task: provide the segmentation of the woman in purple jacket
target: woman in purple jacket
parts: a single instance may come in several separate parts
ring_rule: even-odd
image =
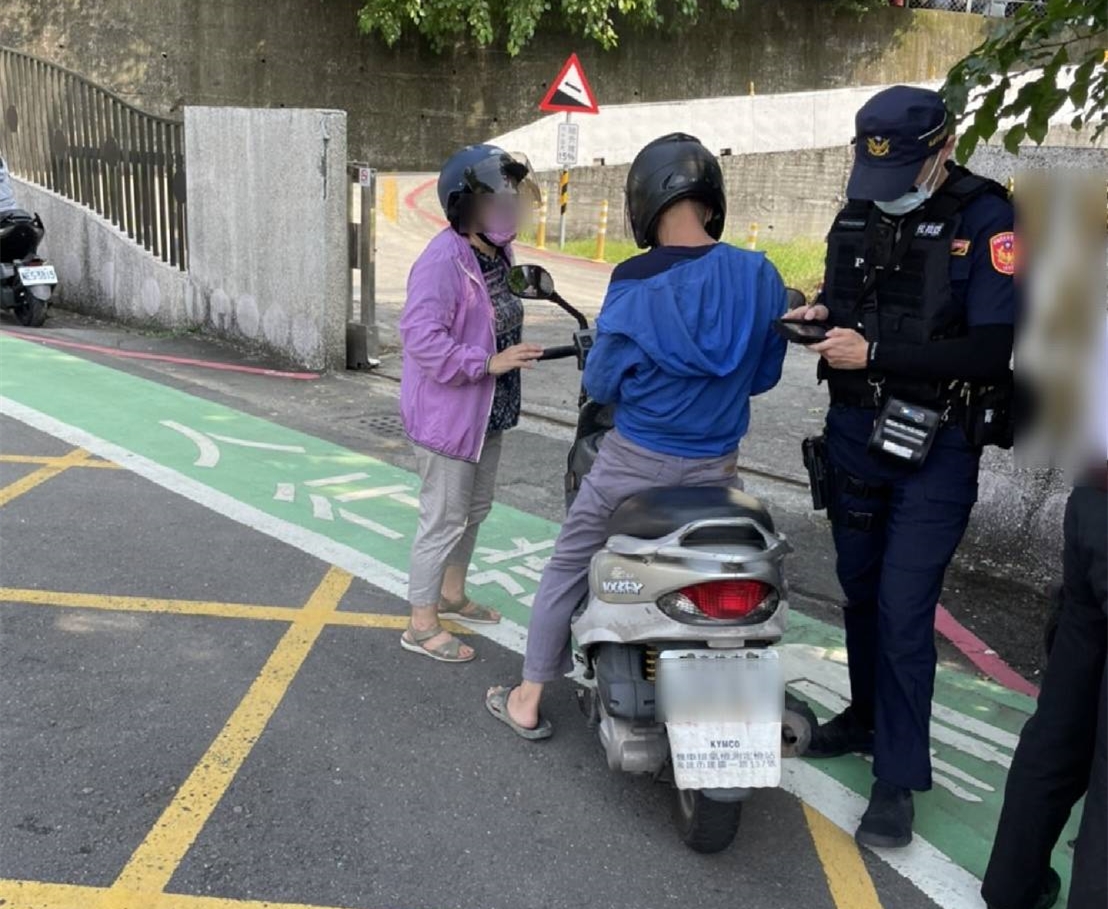
[[[476,653],[441,628],[439,617],[459,618],[474,624],[499,623],[500,614],[467,598],[464,583],[480,526],[492,505],[503,432],[518,424],[521,402],[520,369],[531,367],[542,351],[541,346],[521,343],[523,304],[509,291],[510,245],[515,236],[519,209],[518,189],[529,169],[495,146],[482,145],[465,148],[446,161],[438,182],[439,199],[450,225],[434,238],[411,269],[405,308],[399,325],[403,348],[401,412],[408,437],[413,441],[421,480],[419,525],[412,548],[409,593],[411,620],[400,641],[403,649],[444,662],[469,662]]]

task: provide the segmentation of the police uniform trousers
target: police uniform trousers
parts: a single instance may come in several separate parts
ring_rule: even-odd
[[[1052,853],[1073,808],[1083,794],[1086,800],[1075,849],[1069,909],[1104,909],[1108,904],[1108,744],[1105,665],[1108,648],[1108,555],[1108,494],[1102,484],[1077,486],[1070,495],[1064,520],[1063,597],[1059,620],[1035,713],[1024,727],[1010,770],[997,835],[982,891],[988,904],[996,909],[1031,909],[1039,898]]]
[[[867,451],[876,413],[874,409],[833,404],[827,415],[826,437],[833,487],[830,513],[837,556],[837,575],[846,598],[844,613],[852,703],[859,717],[874,727],[874,774],[879,780],[908,789],[927,790],[932,786],[929,727],[937,656],[934,623],[945,572],[966,529],[976,496],[980,450],[971,447],[960,427],[942,426],[924,463],[916,468]]]

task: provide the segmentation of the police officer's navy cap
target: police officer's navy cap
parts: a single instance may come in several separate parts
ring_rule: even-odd
[[[857,113],[855,123],[855,158],[847,189],[847,198],[890,202],[909,191],[913,186],[923,161],[937,153],[950,132],[950,116],[940,95],[933,90],[901,85],[883,90],[872,97]]]

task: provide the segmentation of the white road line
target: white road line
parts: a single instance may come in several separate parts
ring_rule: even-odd
[[[182,434],[198,446],[199,454],[193,466],[208,468],[213,468],[219,463],[220,453],[218,448],[207,435],[175,422],[168,421],[160,421],[160,424]]]
[[[359,501],[389,496],[399,493],[408,491],[411,487],[407,485],[394,485],[357,490],[335,496],[336,500],[343,502],[350,502]]]
[[[372,520],[340,508],[338,513],[340,517],[347,521],[370,531],[388,539],[394,540],[403,539],[403,534],[393,530]]]
[[[369,478],[369,475],[363,472],[354,473],[306,481],[304,485],[315,488],[336,485],[341,485]]]
[[[943,909],[977,909],[981,906],[980,883],[973,875],[956,864],[928,842],[917,835],[909,847],[899,850],[881,850],[874,853]],[[782,787],[812,806],[851,836],[868,804],[865,799],[803,760],[787,760],[782,763]]]
[[[268,535],[325,562],[341,568],[394,596],[406,598],[408,575],[346,545],[273,516],[155,462],[10,399],[0,395],[0,412],[25,424],[116,463],[162,487],[245,526]],[[979,881],[919,836],[908,849],[882,851],[879,857],[944,909],[979,909]],[[815,808],[851,835],[867,804],[863,798],[802,760],[784,761],[782,787]],[[479,634],[521,655],[525,651],[526,629],[515,623],[504,619],[499,625],[474,627]]]
[[[419,509],[420,505],[419,499],[409,494],[403,493],[389,495],[389,498],[402,504]]]
[[[238,439],[238,438],[220,435],[215,433],[210,433],[211,437],[224,442],[238,446],[251,448],[287,452],[291,453],[306,454],[306,449],[302,446],[295,446]]]
[[[316,494],[311,494],[309,497],[312,505],[313,513],[313,517],[321,520],[334,521],[334,516],[333,509],[331,503],[326,497]]]
[[[293,502],[295,499],[295,484],[291,483],[277,483],[274,496],[274,500],[284,502]]]

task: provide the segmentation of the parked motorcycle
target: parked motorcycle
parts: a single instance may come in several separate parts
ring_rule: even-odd
[[[49,303],[58,280],[55,268],[38,256],[37,251],[45,232],[41,218],[22,210],[14,209],[0,215],[0,309],[11,310],[21,325],[32,327],[42,327],[47,317]]]
[[[782,563],[792,549],[761,502],[733,488],[656,488],[626,500],[611,517],[607,543],[591,560],[588,597],[577,608],[572,623],[575,658],[594,685],[578,689],[581,709],[598,732],[610,769],[650,775],[675,787],[674,818],[682,841],[700,853],[719,853],[735,840],[743,803],[757,789],[780,785],[782,758],[804,753],[817,720],[808,706],[785,692],[780,655],[774,647],[786,630],[788,589]],[[582,370],[596,335],[584,316],[556,293],[550,273],[535,264],[514,267],[509,284],[521,299],[552,301],[578,321],[572,344],[546,349],[541,359],[575,358]],[[566,492],[568,508],[612,423],[612,410],[591,401],[582,386],[576,437],[567,461]]]

